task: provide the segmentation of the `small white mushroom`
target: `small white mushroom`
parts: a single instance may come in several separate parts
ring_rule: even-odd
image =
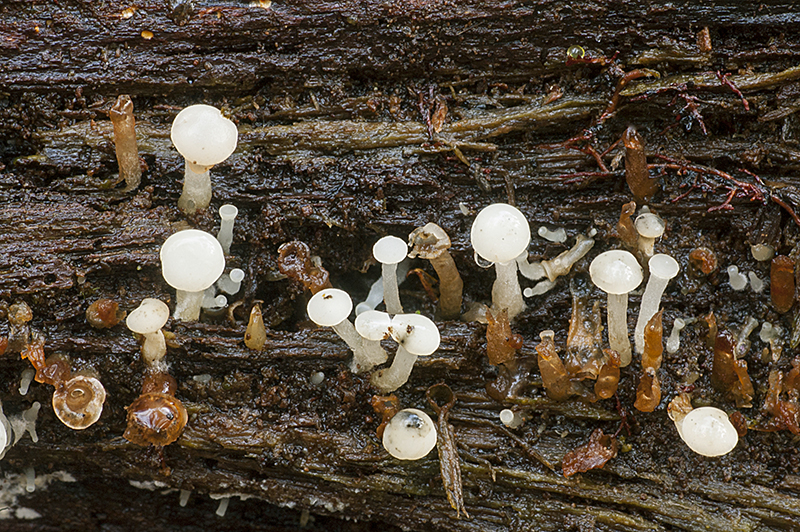
[[[187,490],[181,489],[180,492],[179,505],[182,507],[186,507],[187,504],[189,500],[191,494],[191,490]]]
[[[392,456],[401,460],[418,460],[425,457],[437,444],[437,431],[432,419],[425,413],[417,409],[410,408],[399,411],[390,421],[385,428],[382,441],[385,449]]]
[[[644,331],[648,322],[658,311],[663,293],[669,281],[677,275],[680,269],[678,262],[671,256],[664,254],[657,254],[652,256],[648,262],[650,276],[641,301],[640,311],[635,330],[635,345],[637,353],[642,353],[644,349]]]
[[[628,335],[627,322],[628,293],[638,287],[643,278],[642,270],[635,257],[630,252],[619,250],[611,250],[598,255],[590,265],[590,275],[594,284],[607,293],[608,333],[610,347],[620,355],[620,366],[625,367],[631,363],[631,347]]]
[[[236,217],[238,213],[238,209],[234,205],[228,204],[220,206],[219,211],[221,222],[220,229],[217,235],[217,239],[220,243],[225,253],[229,255],[233,237],[233,230]]]
[[[241,287],[241,284],[245,276],[245,272],[238,268],[233,268],[229,274],[223,274],[217,282],[216,285],[221,291],[230,295],[238,293]]]
[[[391,336],[399,344],[392,365],[388,368],[377,371],[372,376],[371,381],[383,394],[396,390],[407,381],[418,356],[428,356],[437,350],[441,341],[439,331],[434,322],[427,317],[417,314],[400,314],[393,317],[390,329]]]
[[[238,132],[235,124],[221,114],[220,110],[212,106],[200,104],[190,106],[182,110],[174,119],[171,130],[171,139],[176,148],[185,157],[185,177],[182,194],[179,199],[178,206],[185,213],[192,214],[209,206],[212,194],[209,168],[226,160],[236,148]]]
[[[665,230],[665,225],[664,220],[654,213],[647,212],[638,216],[634,223],[636,230],[639,234],[639,249],[646,258],[652,257],[654,252],[654,245],[656,240],[662,236]]]
[[[709,457],[722,456],[733,450],[738,442],[738,434],[725,412],[715,407],[702,407],[691,410],[681,421],[676,418],[675,425],[681,438],[691,450],[698,454]]]
[[[32,368],[26,368],[22,373],[20,381],[19,391],[20,395],[24,396],[28,394],[29,387],[34,378],[35,374],[35,370]]]
[[[499,414],[500,421],[506,427],[514,429],[519,427],[523,425],[525,421],[523,415],[519,412],[509,409],[503,409]]]
[[[506,309],[510,320],[516,317],[525,307],[517,274],[518,267],[516,260],[529,246],[531,237],[529,224],[522,213],[511,205],[499,203],[487,206],[476,217],[471,228],[471,242],[476,254],[485,260],[495,265],[497,277],[492,289],[493,309],[498,310]]]
[[[408,252],[408,246],[404,240],[393,236],[386,236],[377,241],[373,247],[373,255],[377,261],[382,264],[382,272],[384,299],[386,306],[386,311],[391,314],[399,314],[403,312],[399,297],[398,286],[396,274],[397,264],[404,260]]]
[[[388,357],[379,344],[369,344],[364,341],[348,318],[352,310],[352,300],[346,292],[333,288],[318,291],[309,301],[307,305],[307,311],[310,319],[319,326],[331,327],[345,342],[353,352],[354,356],[352,367],[354,372],[361,372],[370,370],[375,366],[384,363]]]
[[[225,258],[223,250],[217,239],[204,231],[189,229],[174,234],[168,238],[162,246],[160,253],[163,277],[168,284],[177,290],[174,317],[181,321],[189,321],[198,320],[205,290],[214,284],[223,272],[225,267]]]
[[[751,287],[755,293],[760,293],[764,290],[764,281],[760,279],[756,273],[752,271],[748,272],[748,276],[750,283]]]
[[[673,327],[671,332],[666,343],[666,349],[668,353],[673,354],[677,352],[680,347],[680,333],[684,328],[686,324],[685,320],[681,318],[676,318],[673,323]]]
[[[541,264],[549,280],[553,282],[560,276],[567,274],[575,263],[586,255],[590,251],[594,244],[594,240],[581,234],[576,236],[575,245],[570,249],[563,252],[553,259],[541,262]]]
[[[0,403],[0,460],[4,456],[6,451],[12,444],[12,439],[13,437],[11,425],[8,419],[3,412],[2,403]]]
[[[775,251],[773,247],[769,245],[765,244],[756,244],[751,246],[751,253],[754,259],[761,262],[770,260],[774,257]]]
[[[567,241],[567,236],[566,232],[564,228],[558,228],[552,231],[545,226],[540,226],[537,232],[539,236],[551,242],[559,243],[563,243]]]
[[[734,265],[730,265],[726,271],[729,276],[729,282],[733,290],[738,291],[744,290],[747,286],[748,282],[748,278],[743,274],[739,273],[738,267]]]
[[[388,313],[373,310],[369,310],[357,315],[355,322],[355,327],[367,349],[378,350],[385,353],[380,344],[381,340],[389,336],[392,319]]]
[[[143,335],[144,339],[141,349],[142,356],[146,364],[151,365],[163,359],[166,354],[166,345],[165,338],[161,330],[169,318],[169,307],[160,300],[145,297],[137,309],[131,312],[126,319],[126,326],[133,332]]]

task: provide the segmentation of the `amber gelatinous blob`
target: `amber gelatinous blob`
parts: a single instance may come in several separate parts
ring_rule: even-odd
[[[648,368],[659,369],[662,363],[663,345],[663,326],[662,322],[663,308],[650,319],[645,327],[644,336],[644,348],[642,356],[642,364],[643,368]]]
[[[2,356],[5,352],[8,345],[8,341],[6,337],[0,337],[0,356]]]
[[[625,166],[626,180],[630,189],[637,201],[642,202],[646,201],[652,198],[659,189],[659,180],[650,177],[647,165],[645,150],[645,144],[643,139],[633,126],[629,126],[623,134],[622,139],[626,149],[625,158]]]
[[[487,341],[487,354],[490,364],[497,365],[507,362],[515,357],[518,343],[517,335],[512,332],[508,316],[507,310],[494,311],[490,309],[486,311],[487,325],[487,329],[486,333]]]
[[[658,405],[661,399],[661,393],[660,382],[657,376],[656,370],[651,367],[647,367],[644,372],[637,388],[637,397],[634,404],[635,408],[643,412],[652,412]]]
[[[63,383],[70,379],[71,371],[71,362],[66,356],[60,355],[54,355],[47,358],[44,365],[36,370],[35,380],[38,382],[52,385],[57,387]]]
[[[381,439],[386,426],[391,420],[400,410],[399,398],[393,394],[387,396],[380,396],[376,395],[372,396],[369,402],[375,412],[381,416],[382,420],[381,424],[377,427],[376,432],[378,438]]]
[[[619,236],[625,246],[630,249],[636,249],[638,245],[638,233],[631,218],[636,209],[636,203],[633,201],[623,205],[621,211],[620,217],[616,228]]]
[[[332,287],[329,280],[329,273],[322,267],[317,265],[313,262],[309,248],[306,244],[300,241],[292,241],[281,245],[278,249],[279,256],[278,261],[278,267],[280,272],[292,279],[300,282],[313,294],[323,289]]]
[[[586,379],[596,379],[603,364],[605,358],[601,349],[602,341],[602,326],[601,315],[598,303],[589,308],[586,296],[580,296],[573,291],[572,314],[570,321],[566,347],[565,367],[569,374],[581,380]]]
[[[128,407],[127,424],[123,437],[134,444],[145,446],[149,445],[164,446],[171,444],[180,436],[188,420],[188,414],[181,401],[170,395],[159,393],[142,394]]]
[[[708,248],[704,247],[700,247],[693,250],[689,253],[689,263],[695,273],[700,273],[707,276],[718,268],[718,262],[716,254]]]
[[[174,395],[177,389],[177,382],[172,376],[167,373],[154,371],[147,374],[142,385],[142,395],[147,394],[156,393],[161,394]]]
[[[118,324],[125,316],[125,312],[119,310],[119,306],[117,302],[111,299],[103,298],[94,302],[87,308],[86,315],[87,320],[92,327],[99,328],[109,328]]]
[[[747,432],[747,421],[743,414],[738,411],[733,411],[729,416],[729,420],[736,430],[739,437],[741,438],[745,436]]]
[[[557,353],[555,348],[552,331],[545,331],[540,333],[541,341],[536,347],[540,372],[544,386],[549,397],[555,400],[565,400],[570,396],[571,386],[567,372],[563,363]]]
[[[566,453],[562,461],[562,471],[565,477],[569,477],[579,472],[585,472],[593,469],[602,468],[609,460],[617,455],[618,447],[618,443],[615,437],[611,435],[604,435],[602,429],[595,429],[591,435],[589,442],[577,448]]]
[[[794,261],[787,256],[779,255],[772,259],[770,273],[770,289],[771,299],[776,311],[782,314],[787,312],[791,309],[795,296],[795,284]]]
[[[601,369],[594,387],[595,394],[602,399],[607,399],[613,396],[616,392],[618,387],[620,376],[620,359],[619,355],[616,351],[609,349],[605,349],[604,351],[608,359]]]
[[[736,401],[737,408],[748,408],[752,406],[751,401],[754,393],[752,384],[747,371],[747,365],[745,361],[735,359],[735,354],[736,339],[727,331],[719,330],[716,338],[712,368],[711,381],[714,387]]]

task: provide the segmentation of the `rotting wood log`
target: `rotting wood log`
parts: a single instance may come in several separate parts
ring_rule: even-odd
[[[663,399],[654,412],[631,415],[639,370],[635,363],[621,371],[619,401],[548,400],[534,366],[525,393],[499,404],[484,389],[497,375],[485,357],[485,326],[475,323],[441,322],[442,348],[415,366],[410,382],[397,391],[402,406],[426,409],[425,390],[444,380],[458,399],[449,416],[460,454],[466,518],[458,519],[446,499],[435,453],[414,464],[391,460],[379,445],[368,377],[349,374],[346,347],[333,333],[308,325],[303,290],[277,272],[277,246],[301,239],[321,258],[334,284],[362,300],[379,271],[370,260],[371,244],[385,233],[402,237],[431,220],[447,231],[468,301],[488,301],[493,277],[473,263],[468,233],[475,212],[494,201],[514,201],[532,224],[566,228],[570,238],[594,226],[597,242],[591,253],[548,293],[533,298],[511,327],[525,339],[520,357],[534,357],[539,332],[551,328],[563,353],[571,307],[570,283],[588,286],[586,271],[595,254],[621,245],[614,233],[621,206],[633,199],[624,182],[622,134],[630,124],[646,139],[648,162],[662,184],[651,205],[669,225],[656,250],[675,254],[684,269],[663,297],[664,323],[714,312],[721,327],[737,332],[750,316],[783,327],[784,353],[776,363],[755,333],[745,358],[756,389],[753,408],[741,412],[756,425],[771,369],[787,370],[795,353],[789,339],[800,338],[800,308],[779,316],[769,304],[769,290],[734,292],[721,272],[698,278],[687,273],[687,254],[701,244],[716,252],[722,270],[732,263],[767,280],[770,264],[754,262],[746,239],[769,220],[780,220],[772,246],[796,259],[800,231],[792,215],[799,206],[800,126],[799,14],[792,2],[581,2],[404,2],[134,1],[130,5],[86,0],[9,0],[0,7],[0,302],[26,301],[34,311],[33,327],[45,333],[47,354],[68,354],[76,367],[94,366],[110,393],[100,422],[85,431],[70,431],[57,420],[50,406],[52,387],[34,383],[25,397],[16,390],[26,363],[15,353],[0,355],[0,399],[8,416],[41,402],[37,444],[25,436],[1,461],[0,512],[3,530],[298,530],[477,530],[795,530],[800,519],[800,451],[791,433],[749,431],[730,455],[709,460],[693,454],[680,442],[665,408],[680,390],[731,412],[736,406],[710,385],[711,353],[700,322],[685,327],[679,352],[666,355],[660,372]],[[175,298],[159,274],[158,247],[174,230],[191,226],[215,232],[217,207],[229,201],[239,208],[229,264],[247,272],[232,318],[207,314],[199,323],[170,323],[169,363],[191,417],[184,435],[160,454],[122,440],[126,407],[138,395],[144,370],[136,342],[123,325],[96,331],[84,320],[90,302],[108,296],[130,311],[145,297]],[[231,159],[214,170],[214,209],[186,218],[177,208],[183,161],[167,140],[171,120],[183,106],[200,101],[220,106],[241,128],[240,147]],[[144,172],[139,190],[126,194],[112,186],[117,169],[107,111],[122,92],[133,97]],[[598,428],[620,437],[620,454],[601,469],[564,479],[559,461]],[[269,334],[263,351],[250,351],[242,343],[250,307],[260,299]],[[415,278],[400,289],[405,308],[432,316],[435,306]],[[513,405],[532,417],[520,430],[499,424],[498,411]],[[533,237],[531,258],[553,258],[566,247]],[[624,73],[645,68],[660,74],[617,86]],[[24,492],[24,475],[29,466],[37,473],[37,491]],[[220,497],[234,497],[223,519],[214,515]],[[640,296],[632,295],[628,322],[634,324]],[[180,507],[178,490],[192,490],[187,506]],[[565,51],[574,44],[584,49],[569,62]],[[322,370],[324,383],[312,385],[309,376]]]

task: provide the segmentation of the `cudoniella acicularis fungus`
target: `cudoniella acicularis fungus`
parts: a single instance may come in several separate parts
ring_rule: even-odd
[[[144,337],[141,349],[142,356],[149,366],[163,359],[166,354],[166,345],[165,338],[161,330],[169,318],[169,309],[167,305],[159,300],[151,298],[144,298],[138,307],[129,314],[126,320],[126,325],[132,332],[140,334]]]
[[[648,260],[648,267],[650,275],[645,291],[642,297],[641,304],[634,335],[636,351],[641,354],[644,350],[644,331],[648,322],[658,311],[664,291],[669,281],[679,273],[680,267],[677,261],[672,257],[666,254],[655,254]]]
[[[738,433],[725,412],[715,407],[706,406],[694,409],[682,416],[671,414],[681,438],[691,450],[698,454],[709,457],[722,456],[732,451],[738,443]]]
[[[215,237],[203,231],[191,229],[176,233],[169,237],[162,246],[160,253],[164,280],[177,291],[176,306],[173,317],[181,321],[198,320],[204,295],[204,291],[216,281],[224,271],[225,261],[223,249]]]
[[[405,241],[399,238],[392,236],[386,236],[377,241],[373,247],[373,255],[377,261],[382,264],[382,275],[384,291],[384,300],[386,307],[386,311],[391,314],[399,314],[403,312],[399,297],[398,284],[396,274],[397,264],[401,262],[405,259],[408,252],[408,247]]]
[[[418,460],[425,457],[437,444],[437,433],[435,425],[430,417],[425,413],[417,409],[410,408],[399,411],[386,426],[382,438],[383,446],[390,455],[401,460]]]
[[[389,331],[393,339],[399,344],[392,365],[373,374],[371,380],[372,384],[383,393],[394,391],[407,382],[418,356],[429,356],[438,349],[440,342],[440,333],[434,322],[425,316],[418,314],[398,314],[392,318]]]
[[[631,361],[631,347],[628,335],[627,320],[628,293],[638,287],[643,279],[642,269],[635,257],[629,252],[621,250],[610,250],[599,255],[591,262],[589,271],[592,281],[599,288],[607,293],[608,333],[610,347],[620,355],[620,367],[628,366]]]
[[[485,260],[495,265],[497,277],[492,289],[493,307],[498,310],[506,309],[511,320],[525,308],[517,273],[516,258],[527,250],[531,237],[529,224],[522,213],[513,206],[501,203],[486,206],[476,217],[471,227],[471,242],[476,254]]]
[[[190,106],[182,110],[173,121],[170,137],[176,148],[185,158],[185,179],[182,194],[179,199],[178,206],[183,212],[190,214],[208,207],[212,196],[210,176],[209,172],[211,167],[224,161],[232,154],[237,145],[238,131],[236,125],[222,114],[219,109],[209,105],[199,104]]]

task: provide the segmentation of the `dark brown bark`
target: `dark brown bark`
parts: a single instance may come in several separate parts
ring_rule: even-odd
[[[716,252],[721,270],[732,264],[768,279],[769,264],[753,262],[746,240],[766,220],[781,220],[769,243],[790,256],[800,232],[788,210],[798,205],[799,15],[793,3],[701,2],[290,2],[255,8],[246,2],[137,2],[129,18],[120,2],[15,0],[0,5],[0,298],[7,304],[23,298],[33,310],[32,326],[46,334],[45,351],[96,368],[110,395],[98,424],[80,433],[63,427],[49,406],[53,387],[35,383],[25,398],[16,391],[25,362],[15,352],[0,356],[0,399],[8,416],[41,401],[38,444],[25,437],[0,462],[3,474],[70,472],[76,483],[55,482],[16,501],[44,517],[0,522],[4,530],[293,530],[304,510],[314,515],[310,530],[412,529],[417,530],[791,530],[800,519],[800,454],[791,433],[749,431],[729,456],[703,460],[681,444],[665,410],[687,372],[698,371],[693,397],[733,412],[735,405],[709,383],[712,357],[699,323],[685,328],[680,352],[665,356],[659,375],[663,399],[655,411],[624,419],[619,455],[601,469],[563,479],[559,461],[597,429],[613,435],[622,423],[615,401],[547,400],[535,367],[526,393],[504,405],[487,397],[484,385],[497,377],[485,357],[485,326],[441,321],[442,348],[416,365],[409,382],[396,392],[403,407],[426,408],[425,389],[443,379],[458,396],[449,418],[461,454],[464,502],[471,519],[457,519],[445,496],[435,454],[411,465],[391,460],[379,445],[368,377],[347,371],[347,348],[332,332],[308,326],[302,288],[277,274],[277,247],[301,239],[321,258],[333,284],[362,300],[379,270],[369,265],[371,245],[384,233],[404,238],[415,228],[433,220],[448,232],[467,301],[487,301],[494,276],[474,264],[468,236],[474,211],[512,197],[535,229],[544,224],[566,228],[571,237],[593,226],[599,230],[593,250],[552,291],[532,299],[512,327],[525,338],[519,356],[532,357],[541,330],[552,329],[563,352],[571,306],[569,283],[587,284],[586,268],[596,254],[620,245],[614,234],[621,206],[632,199],[624,181],[621,144],[604,154],[631,124],[647,139],[648,162],[662,184],[651,205],[669,224],[656,250],[675,253],[684,270],[666,291],[664,321],[713,313],[733,332],[750,316],[782,326],[789,341],[798,307],[781,317],[768,304],[769,292],[733,292],[722,273],[700,278],[686,274],[688,252],[703,244]],[[144,297],[175,298],[160,276],[157,250],[168,235],[185,225],[216,231],[216,208],[229,201],[239,208],[230,264],[247,272],[234,323],[212,315],[193,325],[167,324],[176,337],[167,357],[190,417],[184,436],[163,451],[168,477],[156,452],[123,441],[126,407],[138,396],[144,371],[136,342],[123,325],[99,331],[88,326],[84,311],[96,298],[114,298],[128,312]],[[187,219],[177,208],[183,160],[169,143],[169,125],[180,107],[201,101],[221,106],[240,126],[240,145],[231,160],[213,169],[214,209]],[[108,187],[117,170],[107,111],[121,92],[135,100],[139,151],[147,166],[136,194]],[[756,421],[771,369],[787,370],[794,353],[788,346],[778,364],[760,356],[764,345],[754,333],[746,360],[757,395],[744,417]],[[261,299],[269,336],[263,351],[250,351],[242,344],[250,305]],[[400,292],[405,308],[433,316],[434,305],[418,282],[410,278]],[[621,371],[620,406],[631,411],[640,369],[635,363]],[[513,404],[533,418],[514,432],[499,425],[498,411]],[[614,110],[609,107],[623,73],[644,67],[661,74],[622,85]],[[531,254],[550,259],[565,249],[534,236]],[[250,496],[232,501],[224,520],[215,516],[213,494]],[[565,50],[574,44],[585,48],[584,62],[567,61]],[[182,509],[169,489],[193,490],[189,505]],[[712,51],[698,48],[698,33],[707,25]],[[308,382],[315,371],[326,373],[321,386]],[[633,325],[639,296],[633,295],[629,320]]]

